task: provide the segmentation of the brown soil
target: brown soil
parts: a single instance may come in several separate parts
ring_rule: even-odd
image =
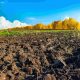
[[[0,37],[0,80],[80,80],[80,39],[76,34],[76,36],[71,33],[69,35],[61,33],[39,33],[35,34],[35,33],[33,34],[29,34],[22,36],[16,36]]]

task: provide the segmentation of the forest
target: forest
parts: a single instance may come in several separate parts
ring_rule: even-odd
[[[52,23],[46,25],[41,23],[36,24],[31,26],[25,26],[12,28],[9,28],[9,30],[26,30],[24,29],[29,30],[79,30],[80,28],[80,23],[76,20],[72,18],[68,18],[70,19],[66,19],[62,21],[62,20],[52,22]]]

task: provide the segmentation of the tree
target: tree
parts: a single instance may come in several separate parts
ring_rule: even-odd
[[[53,29],[53,25],[52,24],[48,24],[47,27],[47,29]]]
[[[46,29],[46,25],[42,24],[36,24],[35,26],[34,24],[34,29]]]
[[[77,29],[78,25],[78,23],[75,19],[71,18],[69,18],[68,25],[68,26],[70,30],[74,30]]]

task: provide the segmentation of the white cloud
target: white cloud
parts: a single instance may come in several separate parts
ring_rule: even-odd
[[[20,22],[21,21],[16,20],[13,22],[13,26],[17,27],[15,26],[19,27],[24,26],[28,26],[28,24]]]
[[[69,19],[71,17],[65,16],[64,19]]]
[[[18,20],[16,20],[12,22],[11,23],[8,19],[7,21],[6,18],[2,16],[0,18],[0,29],[5,29],[10,28],[19,27],[30,26],[29,24],[23,23]]]
[[[26,19],[30,20],[36,20],[36,18],[32,17],[30,17]]]

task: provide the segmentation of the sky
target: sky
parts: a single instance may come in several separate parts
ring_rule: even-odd
[[[62,20],[68,17],[70,17],[74,18],[79,21],[80,21],[80,0],[0,0],[0,16],[3,16],[8,20],[12,22],[16,20],[18,20],[25,23],[33,25],[39,23],[49,24],[50,23],[56,20]]]

